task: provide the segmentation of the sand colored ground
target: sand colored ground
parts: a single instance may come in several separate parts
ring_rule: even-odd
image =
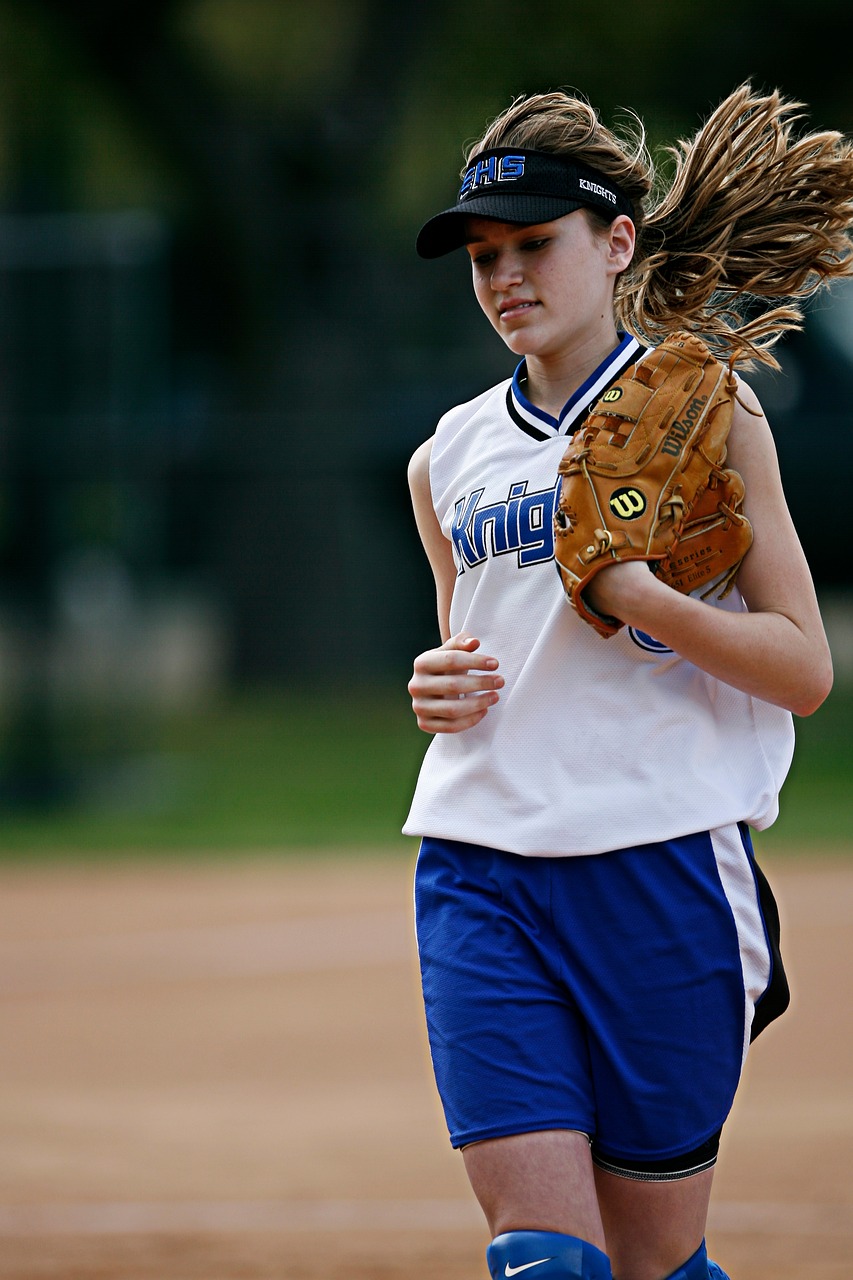
[[[421,1022],[410,912],[411,855],[364,859],[325,857],[0,870],[0,1280],[483,1280],[486,1234],[457,1157],[449,1148],[435,1099]],[[853,1272],[853,856],[765,863],[782,906],[786,956],[794,990],[793,1010],[757,1042],[724,1144],[709,1235],[712,1251],[736,1280],[849,1280]]]

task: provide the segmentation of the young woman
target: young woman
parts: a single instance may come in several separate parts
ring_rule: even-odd
[[[786,506],[770,429],[753,392],[741,381],[729,443],[729,465],[742,474],[754,540],[731,596],[706,601],[676,592],[639,564],[613,565],[596,576],[588,594],[594,609],[627,625],[605,640],[568,607],[555,569],[552,527],[557,469],[571,434],[609,384],[670,330],[692,329],[735,360],[775,363],[769,348],[800,319],[799,299],[852,269],[853,149],[834,132],[794,137],[795,104],[741,87],[721,105],[691,142],[678,145],[669,187],[656,198],[651,163],[637,126],[624,138],[604,127],[586,101],[560,92],[521,98],[494,122],[468,155],[458,202],[422,227],[417,249],[426,258],[465,248],[477,302],[519,362],[512,378],[448,413],[410,463],[416,523],[435,576],[441,645],[417,657],[409,687],[419,726],[433,737],[404,831],[422,838],[415,883],[418,938],[433,1065],[449,1128],[494,1238],[487,1254],[491,1276],[534,1280],[704,1280],[725,1275],[705,1253],[704,1235],[714,1162],[750,1041],[788,1003],[774,902],[752,855],[748,829],[770,825],[793,750],[792,714],[810,715],[830,691],[831,661],[808,568]]]

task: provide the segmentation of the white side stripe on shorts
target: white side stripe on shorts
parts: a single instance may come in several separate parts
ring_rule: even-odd
[[[745,1061],[750,1041],[750,1035],[756,1002],[766,990],[770,980],[772,961],[756,885],[749,858],[737,823],[711,831],[710,835],[722,886],[734,917],[742,966],[745,998],[745,1017],[743,1055]]]

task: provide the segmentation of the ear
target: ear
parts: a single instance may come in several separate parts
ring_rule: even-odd
[[[618,215],[610,225],[607,241],[609,264],[614,274],[620,274],[630,265],[634,252],[636,240],[636,233],[633,221],[625,215]]]

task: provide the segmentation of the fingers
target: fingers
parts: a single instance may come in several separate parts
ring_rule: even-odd
[[[478,723],[499,699],[499,691],[504,685],[503,677],[497,674],[498,663],[495,658],[477,652],[480,642],[476,638],[462,634],[451,638],[438,648],[424,652],[415,660],[413,673],[408,688],[419,727],[426,732],[460,732]]]

